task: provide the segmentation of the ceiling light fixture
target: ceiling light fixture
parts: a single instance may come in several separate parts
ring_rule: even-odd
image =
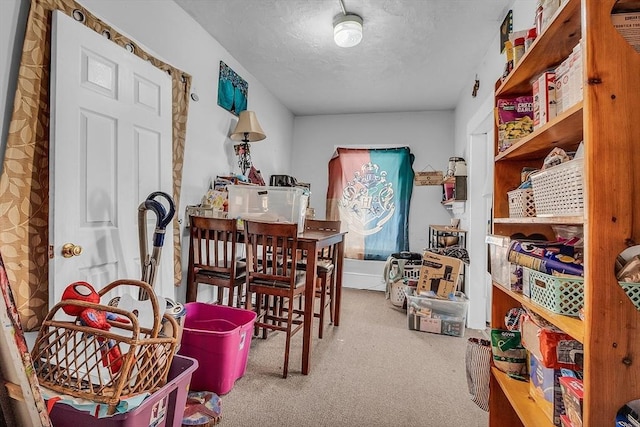
[[[341,47],[352,47],[357,45],[361,42],[363,35],[363,19],[358,15],[346,12],[344,5],[343,0],[339,0],[342,11],[342,15],[338,15],[334,20],[334,40],[337,45]]]

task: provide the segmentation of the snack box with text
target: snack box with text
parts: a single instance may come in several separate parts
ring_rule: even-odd
[[[530,354],[530,376],[529,393],[536,403],[542,410],[545,415],[549,418],[554,425],[561,426],[560,415],[564,413],[564,404],[559,380],[561,375],[561,370],[547,368],[532,354]]]

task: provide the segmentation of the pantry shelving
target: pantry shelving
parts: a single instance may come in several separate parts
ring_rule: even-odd
[[[640,398],[640,313],[617,284],[614,267],[616,256],[629,246],[640,244],[640,128],[636,114],[640,109],[640,55],[620,35],[610,22],[613,9],[640,9],[640,2],[635,0],[566,0],[546,27],[506,79],[497,85],[495,98],[521,95],[531,93],[531,82],[539,74],[560,64],[582,39],[583,100],[501,153],[495,148],[494,179],[493,234],[506,235],[539,233],[553,237],[553,225],[583,225],[585,238],[584,258],[585,272],[584,320],[556,314],[533,303],[530,299],[494,283],[492,290],[492,327],[503,328],[507,309],[522,305],[530,309],[583,343],[585,349],[583,427],[613,426],[616,413],[622,404]],[[510,218],[506,193],[519,185],[522,167],[540,167],[545,156],[556,146],[573,152],[584,141],[584,173],[585,215],[549,217]],[[512,378],[492,367],[489,426],[544,426],[552,424],[529,395],[529,384]]]

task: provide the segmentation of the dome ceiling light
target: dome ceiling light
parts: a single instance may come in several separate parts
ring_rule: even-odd
[[[338,15],[334,20],[334,40],[337,45],[341,47],[352,47],[357,45],[361,42],[363,35],[363,19],[358,15],[346,12],[344,5],[343,0],[339,0],[342,11],[342,15]]]

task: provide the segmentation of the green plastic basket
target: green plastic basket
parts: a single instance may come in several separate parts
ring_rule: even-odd
[[[584,306],[584,279],[574,278],[568,278],[552,276],[532,269],[528,269],[528,273],[531,296],[531,300],[537,304],[557,314],[561,314],[571,316],[579,316],[579,310]]]
[[[624,282],[619,282],[619,284],[625,292],[629,298],[636,308],[640,311],[640,283]]]

